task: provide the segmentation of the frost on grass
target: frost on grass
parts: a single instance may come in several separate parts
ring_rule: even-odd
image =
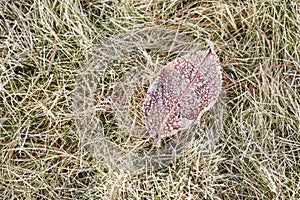
[[[164,145],[159,148],[154,148],[142,118],[142,108],[145,92],[144,90],[165,61],[176,56],[186,55],[190,52],[194,52],[199,48],[199,44],[186,34],[173,30],[151,27],[142,29],[129,31],[109,38],[100,45],[92,48],[87,57],[86,62],[76,80],[76,91],[74,95],[74,106],[77,128],[82,138],[82,145],[96,156],[97,160],[113,171],[117,169],[123,171],[133,172],[138,174],[152,171],[168,167],[170,163],[174,162],[186,152],[197,134],[205,140],[198,151],[212,149],[222,128],[223,109],[214,106],[209,124],[204,134],[200,133],[199,127],[195,126],[188,130],[179,133]],[[193,56],[186,56],[175,61],[186,67],[168,67],[164,69],[178,75],[183,69],[188,71],[182,78],[172,79],[168,77],[166,84],[178,89],[174,82],[185,80],[190,76],[201,77],[205,71],[201,70],[199,65],[202,61],[203,66],[210,66],[209,62],[217,65],[217,58],[212,49],[207,52],[199,52]],[[181,128],[186,127],[193,122],[195,117],[192,111],[180,115]],[[195,88],[207,87],[209,83],[201,85],[194,83]],[[161,117],[162,115],[149,116],[147,124],[150,120],[154,121],[156,116]],[[188,100],[186,93],[179,101]],[[189,68],[187,64],[197,66],[199,69]],[[154,111],[149,102],[150,111]],[[170,116],[175,114],[170,109]],[[168,83],[174,81],[173,86]],[[223,108],[223,104],[217,103],[219,105]],[[189,88],[186,92],[191,92]],[[187,88],[188,84],[184,82]],[[151,87],[155,89],[156,85]],[[172,100],[167,98],[164,100]]]
[[[221,91],[222,79],[221,69],[218,61],[218,57],[214,52],[212,43],[209,41],[210,49],[207,51],[199,51],[192,55],[185,56],[177,59],[167,64],[159,73],[157,78],[148,90],[147,97],[144,103],[143,108],[144,122],[149,133],[155,140],[157,146],[161,146],[161,140],[166,137],[176,134],[177,131],[187,129],[190,125],[201,117],[205,111],[209,110],[215,103]]]

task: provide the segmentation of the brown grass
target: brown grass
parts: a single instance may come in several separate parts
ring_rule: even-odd
[[[103,1],[87,0],[83,1],[18,0],[14,1],[0,1],[0,178],[0,199],[300,199],[300,63],[300,5],[298,1],[223,1]],[[108,168],[102,160],[98,160],[91,152],[84,148],[74,116],[73,99],[76,86],[76,77],[82,72],[91,48],[103,43],[113,36],[146,27],[157,27],[177,30],[190,36],[203,47],[207,38],[215,43],[215,49],[220,58],[223,74],[224,91],[227,111],[214,150],[204,153],[198,149],[204,144],[211,113],[207,113],[200,121],[198,138],[176,162],[156,171],[137,175]],[[97,119],[107,133],[122,135],[122,130],[112,120],[114,113],[109,107],[108,97],[111,91],[107,86],[122,80],[122,74],[129,72],[132,66],[151,66],[144,54],[137,53],[126,58],[127,62],[111,64],[104,77],[96,76],[100,79],[96,97]],[[167,62],[161,54],[159,64]],[[157,58],[149,55],[154,64]],[[177,55],[171,55],[165,59],[171,59]],[[137,94],[136,98],[141,98],[144,94]]]

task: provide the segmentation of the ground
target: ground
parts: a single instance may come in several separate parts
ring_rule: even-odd
[[[46,0],[18,0],[14,1],[0,1],[0,187],[0,199],[300,199],[300,194],[300,62],[300,1],[278,0],[244,1],[139,1],[121,0],[117,1],[75,0],[54,1]],[[188,36],[199,45],[198,49],[207,49],[205,38],[214,42],[216,53],[219,57],[223,75],[223,85],[222,104],[225,110],[219,123],[218,136],[210,150],[205,152],[201,148],[207,141],[204,136],[209,130],[213,111],[207,112],[200,120],[196,128],[197,138],[176,161],[162,168],[151,172],[138,174],[111,168],[84,146],[83,134],[80,130],[74,110],[74,97],[78,92],[78,76],[83,73],[92,49],[119,35],[124,35],[136,30],[143,30],[149,27],[153,29],[168,29]],[[180,55],[154,52],[150,49],[144,49],[122,58],[114,57],[114,63],[108,64],[104,72],[97,75],[96,95],[94,95],[97,111],[95,119],[105,134],[112,134],[115,142],[120,142],[126,127],[126,123],[121,124],[115,119],[117,111],[110,107],[111,103],[123,102],[127,97],[119,93],[118,99],[110,98],[115,85],[136,66],[138,72],[141,67],[154,66],[159,67]],[[137,124],[143,128],[141,105],[147,90],[157,71],[154,70],[142,77],[148,80],[142,85],[144,89],[134,90],[131,113],[126,116],[129,120],[137,116]],[[105,59],[97,62],[100,66],[105,64]],[[115,55],[108,53],[108,60]],[[133,75],[131,81],[136,80]]]

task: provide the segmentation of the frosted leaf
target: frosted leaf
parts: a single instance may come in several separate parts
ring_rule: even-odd
[[[200,134],[201,130],[196,126],[191,127],[188,134],[184,131],[178,133],[178,135],[160,148],[153,148],[149,143],[149,139],[146,133],[146,126],[141,126],[140,109],[140,101],[144,96],[144,88],[153,77],[153,73],[157,72],[157,67],[172,55],[183,55],[188,52],[192,52],[199,47],[191,37],[175,30],[158,27],[147,27],[141,29],[125,31],[105,39],[100,45],[95,45],[87,53],[86,61],[80,66],[81,70],[76,79],[73,101],[74,117],[78,133],[81,138],[81,145],[92,154],[101,165],[106,166],[109,171],[113,173],[117,170],[138,174],[169,167],[170,162],[176,163],[179,157],[186,154],[186,150],[194,139],[196,134]],[[223,90],[215,105],[212,109],[206,133],[202,135],[203,141],[199,147],[199,153],[214,152],[217,148],[216,144],[223,129],[226,110]],[[181,119],[184,128],[195,121],[187,117]],[[113,72],[121,72],[117,78],[111,76]],[[155,116],[146,120],[156,120]],[[199,83],[199,88],[204,83]],[[159,55],[158,59],[153,55]]]
[[[193,123],[200,119],[201,116],[214,105],[221,91],[222,79],[221,69],[218,61],[218,57],[214,51],[212,42],[208,41],[210,48],[208,51],[198,51],[193,55],[189,55],[176,59],[165,66],[158,74],[157,79],[153,82],[148,91],[146,99],[143,106],[143,110],[144,122],[151,137],[153,137],[158,147],[161,145],[161,140],[166,137],[176,134],[177,131],[186,129]]]

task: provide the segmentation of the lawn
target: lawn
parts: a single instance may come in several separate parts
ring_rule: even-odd
[[[300,22],[300,2],[296,0],[224,1],[165,1],[161,0],[145,1],[121,0],[117,1],[75,0],[54,1],[48,0],[26,0],[0,1],[0,195],[0,199],[300,199]],[[145,129],[142,108],[147,91],[159,72],[168,62],[185,55],[208,49],[207,39],[213,43],[215,52],[219,57],[223,80],[222,92],[216,104],[188,129],[170,137],[158,148]]]

